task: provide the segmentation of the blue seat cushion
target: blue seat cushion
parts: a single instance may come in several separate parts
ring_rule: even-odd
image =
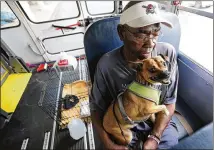
[[[182,140],[176,145],[171,149],[213,149],[213,122],[212,122],[207,125],[203,127],[190,136],[186,138],[185,138]]]

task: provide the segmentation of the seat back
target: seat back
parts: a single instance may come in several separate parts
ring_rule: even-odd
[[[91,80],[93,82],[94,73],[96,68],[97,63],[102,55],[119,47],[123,45],[123,43],[120,39],[117,32],[117,26],[119,23],[119,17],[113,17],[105,19],[99,20],[90,25],[87,29],[84,35],[84,43],[85,51],[88,63]],[[177,50],[179,49],[180,37],[180,26],[178,18],[175,14],[169,13],[162,13],[160,14],[172,23],[174,27],[171,29],[163,25],[160,26],[162,26],[162,30],[163,36],[160,37],[158,41],[161,42],[167,42],[173,45],[176,49]]]
[[[88,63],[88,64],[91,80],[93,82],[94,73],[96,68],[97,63],[102,55],[118,47],[122,46],[123,42],[120,39],[117,33],[117,26],[119,23],[119,17],[113,17],[111,18],[110,18],[99,20],[90,25],[87,29],[84,36],[84,44],[86,56]]]

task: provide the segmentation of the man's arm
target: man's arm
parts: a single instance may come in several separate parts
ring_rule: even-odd
[[[167,126],[169,122],[170,121],[173,114],[174,114],[175,108],[175,104],[170,104],[166,105],[166,106],[169,112],[169,115],[167,116],[163,113],[158,113],[156,119],[152,132],[152,134],[156,136],[160,139],[163,132]]]
[[[108,144],[107,143],[113,144],[110,139],[108,135],[103,128],[102,121],[102,119],[99,113],[100,112],[94,111],[92,111],[91,116],[94,127],[95,125],[96,130],[98,133],[101,139],[101,141],[102,141],[106,148],[107,147],[109,146],[104,144]]]
[[[172,47],[171,55],[170,60],[172,66],[171,70],[172,74],[171,79],[171,83],[168,87],[166,95],[166,97],[163,102],[164,104],[167,108],[169,112],[169,115],[167,116],[163,113],[161,112],[157,113],[157,114],[153,129],[151,133],[151,134],[157,136],[160,140],[164,131],[171,119],[174,113],[175,109],[175,105],[177,98],[177,92],[179,73],[178,71],[177,60],[174,47]],[[144,149],[156,149],[158,146],[157,142],[151,138],[148,138],[144,145]]]
[[[103,125],[103,118],[105,111],[108,107],[109,103],[110,104],[108,100],[110,99],[110,94],[105,82],[104,75],[102,71],[99,67],[99,63],[96,70],[96,71],[93,85],[90,97],[89,96],[90,104],[91,116],[93,125],[99,136],[101,141],[106,149],[126,149],[126,147],[115,144],[110,138],[107,132],[104,130]]]
[[[174,114],[175,108],[175,104],[177,97],[178,78],[178,68],[176,60],[176,58],[174,55],[173,68],[174,68],[172,72],[172,76],[171,81],[172,79],[172,83],[169,87],[167,91],[166,98],[164,102],[164,103],[167,108],[169,112],[169,115],[167,116],[161,112],[157,114],[156,120],[154,126],[152,133],[156,135],[159,138],[161,138],[161,136],[166,127],[171,119],[173,114]]]
[[[169,62],[171,62],[171,69],[170,67],[171,72],[171,76],[170,81],[171,79],[171,83],[170,86],[169,84],[166,92],[166,96],[163,102],[167,108],[169,112],[169,115],[167,116],[161,112],[158,113],[156,117],[156,119],[152,132],[152,134],[156,135],[160,140],[161,137],[163,132],[167,126],[173,115],[175,110],[175,105],[177,97],[177,91],[179,74],[178,70],[177,61],[176,52],[174,48],[175,47],[168,47],[168,53],[170,53]]]
[[[175,109],[175,104],[170,104],[165,106],[167,107],[167,108],[169,112],[169,116],[167,116],[163,113],[158,113],[158,115],[157,115],[154,127],[152,131],[152,135],[154,135],[158,137],[160,139],[163,132],[167,126],[169,122],[170,121]],[[157,149],[158,145],[157,141],[153,140],[155,139],[149,138],[148,138],[144,144],[143,147],[143,149]]]
[[[124,146],[118,145],[112,142],[112,141],[109,137],[108,132],[107,134],[103,128],[102,121],[102,119],[99,113],[100,112],[95,111],[94,112],[93,110],[91,115],[93,124],[95,126],[96,130],[98,133],[101,139],[102,143],[103,143],[105,148],[108,149],[128,149]]]

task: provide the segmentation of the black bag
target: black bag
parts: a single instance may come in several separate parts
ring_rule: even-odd
[[[63,99],[64,104],[63,107],[65,109],[69,109],[75,106],[79,101],[78,97],[74,95],[66,95]]]

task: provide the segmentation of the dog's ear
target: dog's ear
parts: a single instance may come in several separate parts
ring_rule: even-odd
[[[164,54],[159,54],[164,60],[169,62],[169,57],[167,56],[162,55]]]
[[[134,69],[136,69],[136,71],[142,71],[143,63],[143,61],[133,62],[131,61],[130,60],[128,65],[130,65],[128,66]]]

